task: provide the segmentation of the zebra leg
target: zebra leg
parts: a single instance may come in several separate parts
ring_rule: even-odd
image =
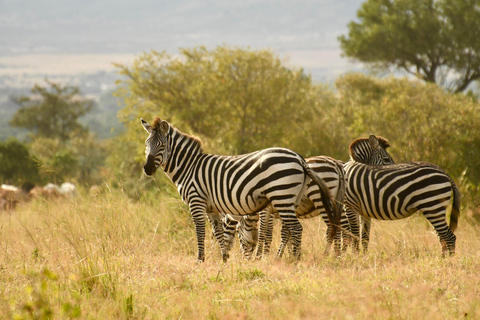
[[[294,208],[292,206],[291,210],[287,211],[285,207],[276,208],[279,213],[281,219],[284,224],[281,229],[286,228],[290,234],[293,244],[293,255],[296,260],[299,260],[301,255],[301,245],[303,228],[301,224],[295,214]],[[282,242],[283,244],[283,239]]]
[[[197,238],[197,247],[198,251],[197,256],[197,262],[205,262],[205,224],[206,208],[198,203],[190,204],[190,209],[194,224]]]
[[[268,226],[268,222],[270,218],[270,210],[268,209],[265,211],[260,212],[260,221],[258,237],[258,242],[257,246],[256,259],[261,259],[263,255],[264,251],[264,248]]]
[[[348,219],[344,211],[341,216],[340,225],[341,235],[341,239],[343,242],[343,244],[341,248],[341,251],[346,251],[348,246],[353,244],[352,243],[351,230]]]
[[[343,233],[342,231],[338,229],[334,236],[333,240],[335,256],[337,256],[337,257],[341,256],[342,248],[342,241]],[[324,253],[324,255],[328,256],[332,245],[332,241],[331,236],[332,228],[329,224],[327,227],[326,233],[327,243]]]
[[[455,249],[456,237],[455,235],[447,224],[445,218],[446,212],[446,208],[440,208],[441,212],[435,211],[437,212],[431,212],[423,213],[424,215],[434,228],[439,238],[442,249],[442,255],[445,256],[448,252],[452,257],[455,253]]]
[[[362,216],[363,221],[362,236],[362,241],[363,253],[365,253],[368,251],[368,247],[370,234],[371,222],[371,218]]]
[[[269,215],[267,221],[267,227],[266,231],[265,240],[264,255],[269,255],[273,238],[273,237],[274,218],[273,213]]]
[[[324,255],[328,255],[333,242],[334,246],[335,255],[340,257],[341,253],[341,236],[342,238],[341,228],[337,228],[337,232],[334,234],[334,238],[333,241],[331,236],[332,228],[332,227],[329,220],[327,215],[323,212],[322,211],[321,216],[327,226],[326,234],[325,235],[327,243],[325,248]]]
[[[282,223],[281,230],[281,242],[279,248],[277,252],[277,257],[281,258],[283,255],[285,248],[288,244],[290,240],[290,236],[291,236],[289,231],[282,220],[281,225]]]
[[[228,255],[230,251],[233,246],[236,230],[238,223],[238,221],[234,219],[231,215],[228,214],[224,216],[223,223],[223,232],[224,232],[223,236],[225,249]]]
[[[327,227],[326,233],[325,235],[327,242],[324,253],[325,256],[328,256],[332,243],[331,235],[332,229],[330,224],[328,222]]]
[[[224,242],[224,232],[223,223],[221,217],[219,213],[209,212],[207,215],[209,221],[212,227],[215,238],[218,242],[219,243],[222,255],[223,261],[226,262],[229,257],[229,255],[226,249]]]
[[[349,224],[351,232],[351,243],[354,251],[358,253],[360,249],[359,245],[360,235],[360,215],[353,211],[348,209],[346,209],[345,213],[347,217]]]

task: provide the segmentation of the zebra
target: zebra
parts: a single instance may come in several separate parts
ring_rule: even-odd
[[[153,175],[158,167],[162,167],[167,176],[174,182],[184,203],[188,205],[194,222],[197,239],[197,261],[201,262],[205,261],[205,214],[209,217],[216,238],[220,245],[223,261],[227,260],[228,256],[223,243],[223,229],[221,225],[221,214],[245,215],[257,212],[271,204],[277,211],[292,235],[294,246],[294,257],[300,258],[302,227],[295,214],[295,207],[310,180],[314,180],[320,190],[321,200],[316,205],[323,203],[327,210],[331,223],[338,224],[339,216],[327,186],[308,166],[302,156],[288,149],[282,148],[269,148],[238,156],[223,156],[204,153],[200,139],[182,132],[166,121],[156,117],[151,125],[141,118],[142,125],[149,134],[145,142],[145,150],[146,162],[144,166],[144,173],[149,176]]]
[[[362,245],[365,253],[368,249],[371,218],[382,220],[394,220],[407,218],[417,211],[421,212],[433,226],[439,238],[442,248],[442,254],[454,255],[456,237],[453,233],[456,229],[460,212],[460,206],[461,196],[459,190],[452,179],[439,166],[426,162],[416,162],[378,166],[367,165],[358,161],[363,158],[363,146],[367,141],[363,140],[355,140],[350,146],[351,159],[344,165],[346,184],[345,208],[355,240],[360,237],[358,217],[363,216]],[[453,197],[450,226],[446,223],[446,214],[452,195]],[[359,250],[358,241],[354,247]],[[376,155],[380,158],[385,155]]]
[[[344,162],[325,156],[316,156],[305,160],[309,165],[327,184],[339,207],[342,208],[344,200],[344,174],[343,168]],[[379,165],[394,164],[394,160],[386,150],[390,145],[385,138],[372,135],[367,139],[357,139],[356,147],[352,152],[354,157],[360,162],[369,163],[373,165]],[[259,242],[257,252],[257,258],[261,258],[263,253],[268,254],[270,249],[270,245],[272,240],[273,226],[272,211],[269,207],[266,212],[260,212],[260,221]],[[296,211],[298,219],[307,219],[312,218],[320,214],[327,225],[327,235],[331,232],[331,226],[329,223],[324,211],[318,211],[312,207],[312,203],[305,195]],[[347,242],[351,242],[349,222],[346,215],[342,212],[340,224],[341,236],[337,234],[335,250],[337,256],[340,254],[340,238],[344,239],[344,246]],[[281,236],[282,241],[277,254],[281,256],[289,238],[288,229],[282,227]],[[256,239],[244,231],[240,232],[241,226],[240,224],[237,228],[242,249],[244,252],[243,245],[247,240],[242,238],[246,233],[249,239]],[[324,253],[328,254],[330,248],[332,243],[331,238],[327,237],[327,245]],[[232,229],[226,228],[225,233],[232,232]],[[225,239],[232,239],[232,235],[227,235]],[[255,243],[248,243],[250,247],[255,246]],[[249,228],[254,229],[251,225]]]
[[[343,162],[326,156],[317,156],[306,159],[309,167],[321,177],[327,184],[341,214],[340,223],[340,232],[349,230],[348,221],[343,211],[344,191]],[[327,226],[326,234],[327,238],[327,245],[324,254],[328,254],[330,248],[333,240],[331,234],[332,228],[324,207],[314,207],[314,201],[318,196],[318,192],[310,185],[300,202],[295,212],[298,219],[309,219],[320,215]],[[260,228],[258,239],[259,239],[256,257],[259,259],[265,254],[269,253],[272,240],[273,228],[273,217],[278,218],[278,214],[269,206],[266,210],[260,213]],[[276,256],[281,257],[290,239],[291,235],[282,222],[281,243]],[[335,249],[336,255],[340,255],[340,233],[335,235]],[[240,232],[239,237],[241,244],[245,242]]]

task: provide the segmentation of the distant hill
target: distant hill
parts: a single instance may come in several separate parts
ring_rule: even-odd
[[[213,46],[225,43],[229,44],[256,47],[271,47],[280,51],[329,49],[338,48],[337,36],[347,30],[345,25],[354,18],[363,0],[319,0],[271,1],[264,0],[248,1],[219,1],[187,0],[167,1],[148,0],[138,1],[92,0],[76,1],[42,0],[35,1],[25,0],[2,0],[0,6],[0,54],[25,53],[59,53],[107,53],[118,52],[138,53],[150,49],[174,51],[179,47],[200,45]]]

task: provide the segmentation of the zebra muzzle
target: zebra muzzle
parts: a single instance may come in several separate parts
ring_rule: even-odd
[[[156,170],[155,161],[155,157],[151,155],[148,155],[147,160],[144,166],[144,172],[149,176],[154,174]]]

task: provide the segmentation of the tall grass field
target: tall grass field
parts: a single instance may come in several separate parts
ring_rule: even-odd
[[[0,319],[384,319],[480,319],[480,224],[466,209],[462,211],[457,232],[456,256],[443,258],[437,237],[425,218],[417,214],[408,219],[392,222],[373,221],[369,253],[357,255],[348,250],[342,257],[324,256],[326,227],[320,219],[303,220],[302,260],[295,262],[287,255],[277,260],[273,254],[263,260],[249,261],[242,259],[237,240],[228,263],[222,263],[219,247],[210,236],[211,230],[207,228],[206,263],[196,263],[196,239],[192,220],[187,208],[176,198],[159,196],[155,204],[132,201],[120,191],[109,191],[96,196],[81,195],[73,200],[35,200],[18,206],[14,211],[2,212],[0,216]],[[279,245],[279,227],[277,222],[273,248]]]

